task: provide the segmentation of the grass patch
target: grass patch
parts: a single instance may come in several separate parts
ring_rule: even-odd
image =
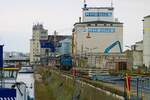
[[[106,95],[106,94],[95,89],[86,85],[82,85],[78,83],[76,83],[71,79],[69,79],[64,77],[63,78],[61,74],[51,70],[47,68],[39,68],[36,73],[39,74],[41,74],[42,78],[42,82],[35,81],[35,92],[36,100],[72,100],[72,98],[78,97],[80,98],[75,100],[118,100],[115,97]],[[98,85],[98,83],[95,83],[95,85]],[[89,81],[88,83],[90,83]]]

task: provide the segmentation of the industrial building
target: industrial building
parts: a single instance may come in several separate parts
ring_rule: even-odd
[[[66,38],[66,39],[59,41],[60,46],[58,48],[57,52],[61,55],[66,54],[70,54],[71,56],[72,52],[72,38]]]
[[[69,35],[61,35],[55,34],[53,35],[48,35],[48,41],[53,42],[55,41],[57,44],[60,40],[61,41],[67,38],[71,38],[73,36]],[[57,32],[56,31],[56,33],[57,33]]]
[[[143,40],[141,41],[136,42],[135,44],[131,46],[131,50],[127,51],[126,50],[128,61],[128,62],[130,65],[131,66],[134,68],[143,67],[141,66],[145,67],[144,66],[148,68],[150,68],[150,51],[149,53],[150,45],[150,15],[145,17],[144,16],[143,25]]]
[[[72,47],[71,49],[72,40],[72,36],[70,35],[63,35],[53,34],[55,35],[50,35],[48,36],[48,40],[46,41],[50,42],[55,45],[55,50],[56,48],[55,54],[60,55],[64,54],[66,52],[70,53],[71,54],[72,49],[71,51]]]
[[[150,68],[150,15],[145,17],[144,16],[143,25],[143,64],[146,66]]]
[[[83,55],[87,57],[84,58],[87,58],[87,66],[94,67],[98,67],[102,68],[103,67],[102,64],[104,62],[108,62],[108,59],[112,57],[109,55],[113,54],[114,57],[117,58],[123,59],[125,63],[127,60],[123,58],[125,58],[125,54],[121,55],[122,50],[123,46],[123,23],[119,22],[117,18],[114,18],[114,8],[112,7],[87,7],[87,4],[84,4],[84,8],[82,10],[82,20],[80,17],[78,22],[74,24],[73,35],[73,54],[74,58],[76,55],[78,60],[79,59],[83,57]]]
[[[55,34],[58,32],[54,32],[54,35],[48,35],[48,38],[47,43],[52,43],[50,44],[54,45],[55,52],[54,50],[54,52],[50,51],[49,52],[47,55],[49,56],[40,60],[43,60],[44,62],[44,64],[49,64],[51,66],[52,64],[52,67],[55,63],[56,57],[67,53],[71,54],[72,48],[71,49],[72,40],[72,36],[70,35],[61,35]]]
[[[150,14],[149,16],[145,16],[143,20],[143,40],[135,43],[135,44],[131,46],[131,51],[129,51],[133,53],[131,53],[132,57],[132,60],[130,62],[132,61],[132,64],[130,64],[134,67],[139,66],[139,67],[141,66],[145,66],[149,68],[150,68],[150,51],[149,53],[150,47]]]
[[[134,68],[136,68],[140,67],[145,66],[149,68],[150,68],[150,51],[149,53],[150,45],[150,16],[146,16],[145,18],[144,16],[143,25],[143,40],[141,41],[136,42],[135,44],[131,46],[131,50],[127,51],[126,50],[128,61],[128,62],[130,65],[131,66]]]
[[[32,39],[30,39],[30,63],[33,64],[41,62],[40,61],[41,56],[46,56],[46,55],[45,52],[46,54],[46,49],[45,48],[41,48],[40,45],[40,41],[43,40],[47,40],[48,38],[48,30],[44,29],[43,25],[41,24],[36,24],[38,25],[33,25],[32,31],[33,33],[32,35]]]
[[[29,64],[29,60],[30,62],[29,58],[29,54],[28,53],[26,54],[19,52],[4,52],[3,57],[5,66],[6,65],[12,65],[21,64],[24,65],[22,64],[26,65]]]
[[[69,38],[71,39],[71,36],[61,35],[53,34],[55,35],[48,35],[48,30],[44,29],[43,25],[41,24],[35,24],[37,25],[33,25],[32,32],[33,30],[32,35],[32,39],[30,39],[30,63],[33,64],[43,64],[48,63],[48,57],[53,56],[54,52],[53,54],[54,51],[56,55],[58,53],[57,46],[59,43],[59,41],[63,41],[64,39]],[[56,32],[57,31],[53,32],[56,33]],[[60,48],[63,49],[63,47]]]
[[[125,52],[127,56],[127,59],[129,60],[127,60],[130,67],[134,69],[138,69],[136,68],[144,66],[143,65],[143,40],[141,41],[135,42],[135,44],[131,45],[131,50],[129,50],[129,49],[125,51]]]
[[[118,20],[114,18],[114,8],[112,7],[87,7],[86,4],[82,10],[83,13],[82,22],[80,17],[79,21],[80,22],[78,22],[74,24],[73,37],[74,37],[73,40],[74,48],[73,46],[74,53],[79,54],[86,52],[100,53],[104,52],[105,49],[112,44],[117,41],[119,41],[121,45],[121,49],[123,46],[123,23],[119,22],[118,21]],[[112,47],[111,52],[120,52],[119,47],[117,46],[113,48]]]
[[[71,37],[72,36],[66,35],[57,35],[57,33],[55,30],[54,35],[48,35],[48,30],[44,29],[43,25],[41,24],[35,24],[37,25],[33,25],[33,29],[31,30],[33,30],[32,39],[30,41],[30,63],[33,64],[48,64],[50,58],[53,57],[58,54],[58,55],[62,53],[67,52],[71,53],[71,42],[72,42]],[[67,49],[65,45],[66,43],[70,42],[69,44],[70,46],[69,46],[70,48]],[[62,44],[62,47],[59,46],[59,44]],[[58,42],[62,41],[61,42],[61,43]],[[66,51],[63,51],[64,50]]]

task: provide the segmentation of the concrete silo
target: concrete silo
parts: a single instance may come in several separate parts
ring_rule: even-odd
[[[145,17],[144,16],[143,25],[143,64],[145,64],[145,66],[150,67],[150,15]]]

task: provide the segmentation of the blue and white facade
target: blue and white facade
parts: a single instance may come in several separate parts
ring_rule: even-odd
[[[62,39],[59,43],[62,45],[58,48],[58,53],[59,51],[60,55],[67,54],[71,54],[72,50],[72,46],[71,48],[72,44],[72,39],[71,38],[67,38],[63,40]]]
[[[82,13],[83,13],[82,22],[79,22],[74,24],[73,39],[73,52],[74,54],[93,53],[103,53],[105,49],[113,43],[117,41],[120,41],[121,45],[122,48],[123,46],[123,23],[121,23],[115,20],[117,18],[114,18],[114,8],[112,7],[84,7]],[[120,47],[116,46],[109,52],[120,52],[119,48]]]
[[[83,22],[96,21],[114,21],[113,15],[114,16],[113,12],[113,8],[109,7],[111,8],[103,7],[98,7],[100,8],[96,7],[91,7],[87,8],[83,8]]]

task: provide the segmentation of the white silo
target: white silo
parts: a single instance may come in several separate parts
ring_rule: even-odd
[[[144,16],[143,25],[143,29],[144,27],[143,32],[143,45],[144,43],[143,47],[144,45],[143,50],[143,62],[146,66],[150,68],[150,15],[145,17]]]

